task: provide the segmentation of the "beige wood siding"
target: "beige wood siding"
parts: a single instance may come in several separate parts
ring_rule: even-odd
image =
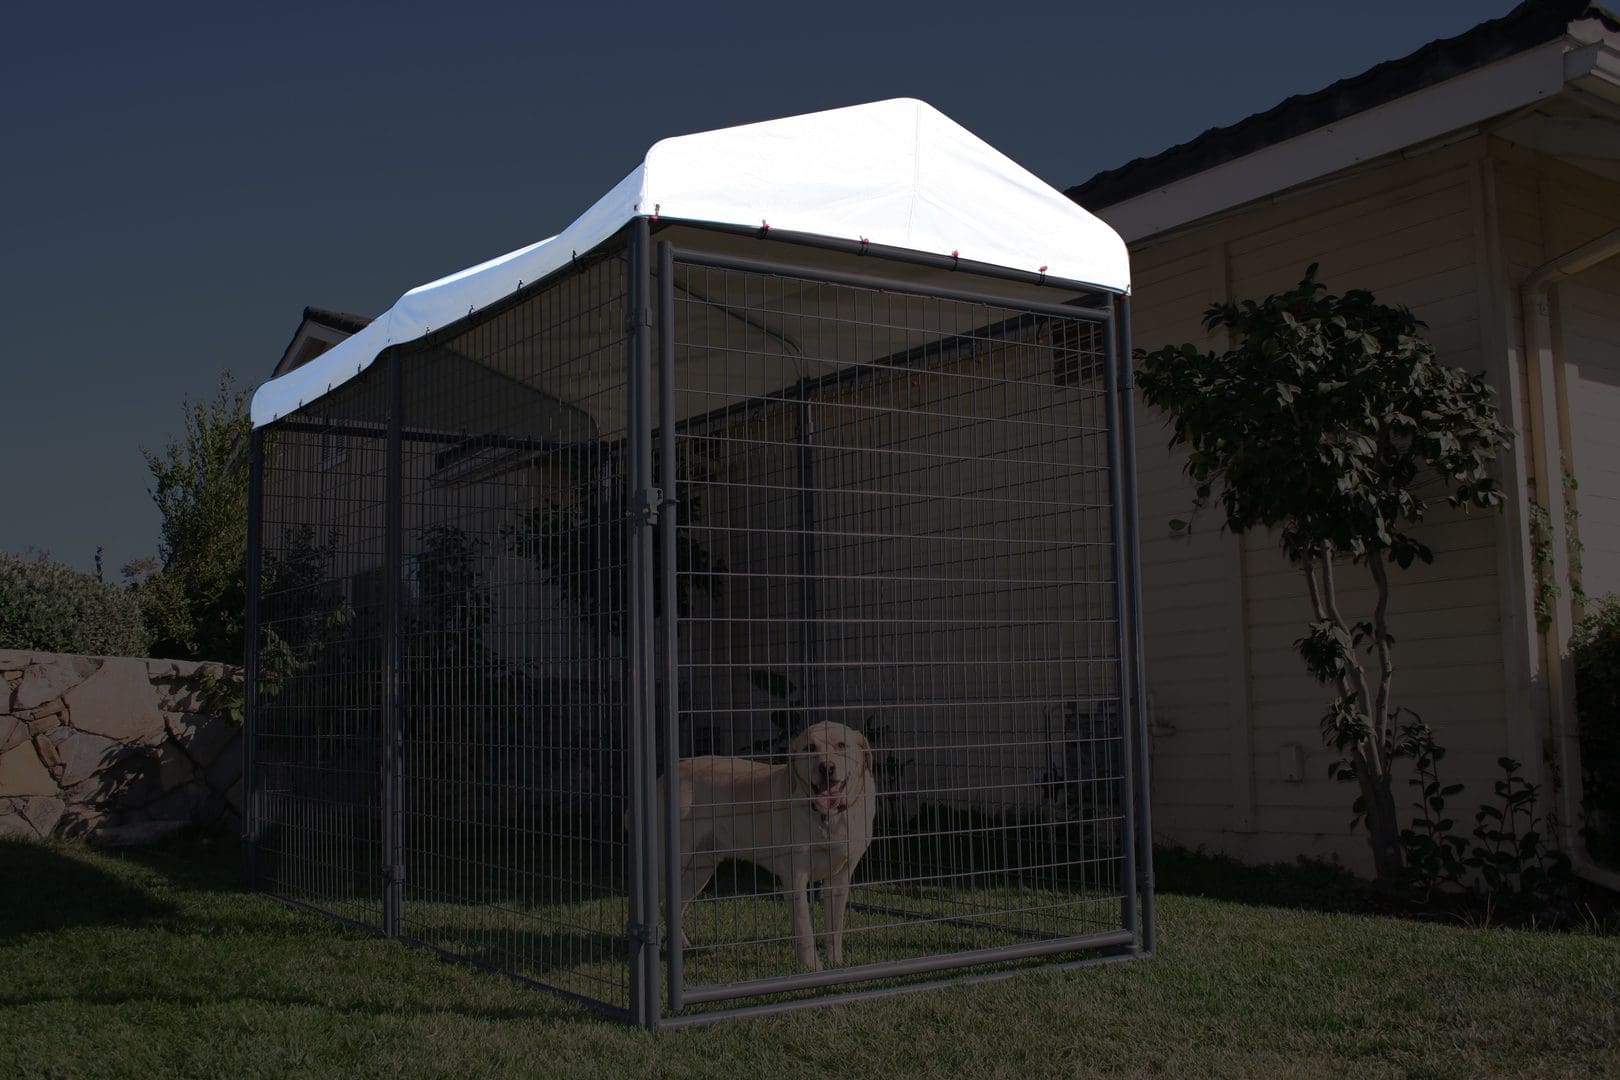
[[[1191,518],[1191,491],[1181,473],[1183,454],[1170,452],[1168,424],[1138,399],[1138,453],[1141,543],[1144,570],[1143,613],[1151,714],[1155,832],[1193,844],[1241,827],[1248,803],[1241,779],[1245,761],[1235,759],[1234,743],[1244,730],[1242,652],[1232,647],[1243,638],[1236,539],[1222,532],[1214,514],[1198,515],[1189,534],[1171,531],[1170,520]],[[1133,328],[1137,346],[1149,349],[1186,340],[1212,347],[1202,327],[1203,310],[1223,291],[1224,254],[1219,244],[1166,244],[1133,253]]]

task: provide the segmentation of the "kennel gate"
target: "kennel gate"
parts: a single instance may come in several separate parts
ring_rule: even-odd
[[[769,237],[639,218],[612,241],[509,299],[399,348],[345,386],[254,432],[250,500],[248,874],[270,894],[552,989],[642,1025],[667,1026],[1007,974],[1036,962],[1092,963],[1152,951],[1153,917],[1141,681],[1127,298],[1110,292],[910,253],[774,233]],[[872,740],[878,827],[852,885],[843,968],[797,971],[782,888],[737,851],[686,911],[660,918],[660,897],[679,894],[677,784],[657,785],[685,760],[706,753],[779,762],[792,735],[824,719],[848,724]]]

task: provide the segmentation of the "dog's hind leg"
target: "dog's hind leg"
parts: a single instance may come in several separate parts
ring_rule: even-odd
[[[690,903],[710,881],[721,858],[713,851],[706,848],[685,856],[682,860],[680,918],[682,926],[680,948],[689,948],[691,944],[686,928],[685,914]],[[668,920],[668,913],[666,909],[666,924]]]

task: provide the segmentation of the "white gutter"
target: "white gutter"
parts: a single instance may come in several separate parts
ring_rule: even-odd
[[[1565,509],[1565,471],[1570,467],[1568,406],[1562,361],[1554,353],[1548,293],[1555,284],[1620,254],[1620,229],[1615,230],[1557,257],[1531,272],[1520,285],[1526,356],[1531,461],[1537,500],[1547,514],[1553,531],[1564,530],[1564,542],[1552,544],[1552,579],[1568,593],[1570,544]],[[1580,811],[1582,786],[1572,658],[1567,649],[1576,619],[1573,602],[1552,604],[1553,616],[1541,631],[1549,699],[1549,735],[1561,778],[1556,797],[1564,850],[1569,853],[1575,873],[1608,889],[1620,891],[1620,874],[1593,862],[1576,827]]]

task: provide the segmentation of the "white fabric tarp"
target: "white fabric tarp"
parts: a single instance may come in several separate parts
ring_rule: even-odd
[[[367,327],[303,366],[260,386],[250,409],[254,426],[266,424],[325,394],[361,372],[385,349],[426,335],[539,280],[606,240],[637,215],[785,230],[946,256],[1077,281],[1122,292],[1130,290],[1126,245],[1109,226],[930,106],[914,99],[896,99],[662,140],[650,149],[641,164],[563,232],[551,238],[411,290]]]

